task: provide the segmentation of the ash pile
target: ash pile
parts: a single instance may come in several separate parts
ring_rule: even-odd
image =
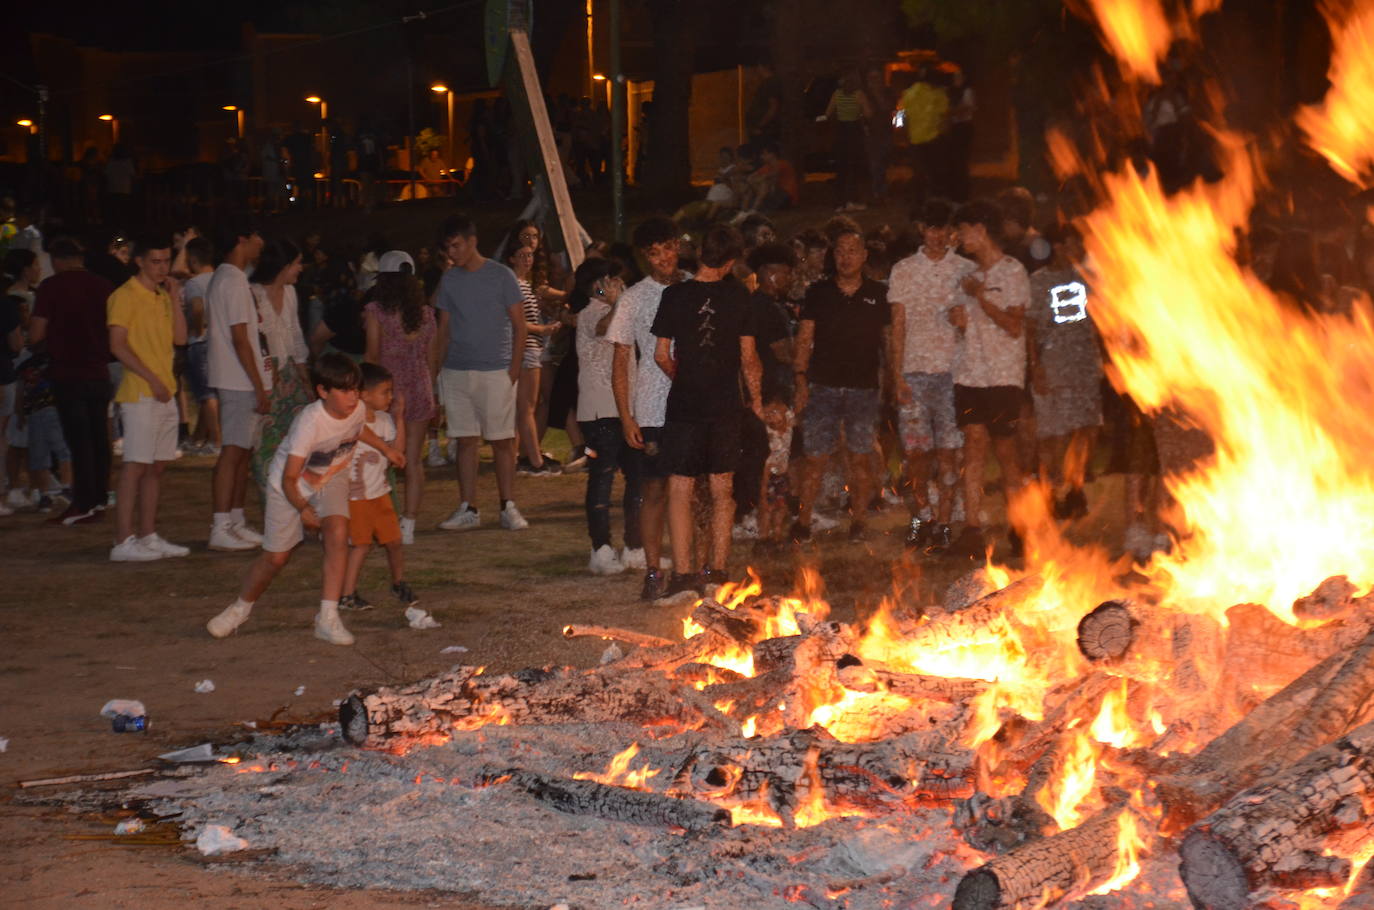
[[[198,779],[156,782],[133,791],[193,838],[207,826],[223,826],[312,881],[340,886],[454,890],[499,905],[699,907],[1179,907],[1366,907],[1371,898],[1359,869],[1374,851],[1368,808],[1374,791],[1374,614],[1344,579],[1333,579],[1294,606],[1304,623],[1290,626],[1254,605],[1233,606],[1221,620],[1123,596],[1086,610],[1054,580],[1031,574],[946,611],[914,618],[889,610],[860,628],[830,620],[823,600],[761,596],[757,585],[729,587],[689,608],[680,642],[627,630],[570,626],[565,633],[614,639],[628,647],[593,669],[549,668],[494,675],[466,665],[414,684],[351,693],[323,742],[257,739],[238,764],[217,766]]]

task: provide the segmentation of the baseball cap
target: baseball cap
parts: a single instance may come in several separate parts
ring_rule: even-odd
[[[415,264],[412,258],[408,253],[398,250],[392,250],[383,254],[379,260],[378,273],[401,272],[403,266],[408,266],[411,274],[415,274]]]

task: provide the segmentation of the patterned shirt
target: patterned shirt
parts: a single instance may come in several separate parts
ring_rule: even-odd
[[[662,427],[666,421],[667,398],[673,382],[659,368],[654,359],[656,340],[652,328],[666,286],[649,276],[624,291],[618,302],[605,338],[612,343],[628,345],[637,349],[638,369],[631,379],[631,394],[635,420],[642,427]]]
[[[976,264],[949,249],[940,259],[931,259],[923,249],[902,260],[893,267],[889,282],[888,298],[890,302],[903,304],[905,315],[903,373],[947,373],[951,371],[958,340],[957,332],[948,319],[949,310],[955,305],[974,303],[959,287],[963,278],[977,269]]]
[[[953,372],[954,383],[968,387],[1024,386],[1027,360],[1027,346],[1025,334],[1015,338],[998,326],[975,300],[965,306],[968,317],[968,325],[956,354]],[[1029,279],[1023,266],[1013,258],[1006,256],[983,273],[984,295],[991,305],[1002,310],[1021,307],[1023,312],[1029,308],[1030,296]]]

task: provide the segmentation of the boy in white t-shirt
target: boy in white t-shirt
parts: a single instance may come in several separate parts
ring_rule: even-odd
[[[369,610],[373,606],[356,591],[361,568],[374,540],[385,548],[392,581],[391,593],[406,607],[406,618],[415,627],[436,628],[428,613],[416,607],[418,600],[404,578],[404,558],[399,520],[392,500],[385,453],[361,441],[355,449],[349,475],[349,531],[350,545],[340,610]],[[404,450],[404,439],[398,439],[398,426],[389,413],[394,393],[393,376],[382,366],[364,362],[361,366],[361,400],[366,412],[365,427],[381,440],[398,450]]]
[[[304,530],[318,531],[325,542],[321,602],[314,626],[316,637],[333,644],[348,645],[355,641],[338,616],[338,604],[348,563],[349,471],[357,442],[362,441],[380,451],[393,465],[404,467],[404,453],[384,442],[365,426],[367,407],[359,400],[361,377],[358,365],[345,355],[331,352],[320,357],[311,373],[318,400],[298,412],[269,469],[262,551],[244,579],[238,599],[206,624],[213,637],[224,638],[247,620],[254,604],[289,560],[293,549],[304,540]]]

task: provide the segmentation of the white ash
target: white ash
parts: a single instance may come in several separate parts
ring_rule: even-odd
[[[403,756],[360,750],[342,743],[335,726],[305,729],[281,737],[259,736],[245,747],[241,764],[214,766],[201,777],[140,785],[128,795],[148,800],[159,815],[178,815],[188,841],[210,825],[224,825],[256,850],[273,850],[269,862],[284,863],[306,881],[342,887],[461,892],[491,903],[547,907],[562,901],[582,910],[617,906],[729,908],[803,906],[859,910],[948,907],[961,876],[982,861],[959,837],[947,808],[929,809],[872,819],[839,818],[799,830],[746,825],[693,835],[551,810],[512,786],[471,786],[483,769],[509,767],[569,777],[579,771],[603,772],[611,757],[636,740],[643,748],[630,765],[662,768],[647,786],[659,793],[668,787],[675,769],[671,762],[699,744],[699,735],[689,733],[650,742],[641,728],[626,724],[485,728]],[[1062,906],[1098,910],[1186,907],[1172,854],[1147,863],[1130,893],[1091,897]],[[831,885],[888,876],[894,870],[906,870],[888,880],[833,892]]]

